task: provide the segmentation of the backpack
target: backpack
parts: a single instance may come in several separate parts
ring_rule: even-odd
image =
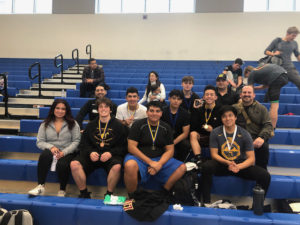
[[[0,225],[33,225],[33,220],[32,216],[28,210],[22,209],[18,210],[14,210],[8,211],[2,208],[0,208]]]
[[[171,191],[172,195],[172,204],[179,204],[193,206],[201,206],[200,196],[200,192],[198,182],[198,172],[197,167],[195,163],[189,163],[191,162],[187,163],[186,163],[188,170],[181,179],[178,180],[174,185]]]

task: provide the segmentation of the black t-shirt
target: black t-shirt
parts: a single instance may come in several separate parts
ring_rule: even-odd
[[[190,116],[188,112],[184,109],[181,107],[178,109],[177,114],[171,114],[170,111],[170,107],[168,107],[163,110],[163,114],[161,118],[161,120],[169,124],[173,130],[174,132],[174,139],[178,137],[183,131],[183,127],[184,127],[190,124]],[[173,122],[174,124],[175,122],[175,128],[174,126]],[[170,117],[171,115],[171,119]]]
[[[203,127],[203,126],[206,122],[205,117],[205,111],[207,111],[207,117],[208,119],[211,112],[211,114],[210,118],[207,123],[207,124],[213,126],[211,127],[215,128],[221,125],[222,125],[220,113],[220,106],[218,105],[215,106],[212,111],[210,109],[206,109],[204,104],[203,106],[194,111],[191,115],[191,120],[190,124],[191,124],[190,130],[191,132],[194,131],[198,132],[200,134],[208,136],[210,135],[210,132],[206,131]]]
[[[160,121],[160,122],[157,134],[154,145],[155,146],[155,150],[152,149],[153,145],[153,142],[151,134],[148,126],[147,119],[147,118],[134,122],[130,130],[129,134],[128,139],[138,142],[138,149],[148,157],[152,158],[161,156],[165,151],[165,146],[173,144],[173,132],[171,128],[168,124],[163,121]],[[157,126],[155,127],[151,126],[151,129],[154,137]]]
[[[216,102],[217,102],[218,105],[232,105],[238,102],[239,98],[239,95],[230,88],[228,88],[226,94],[222,96],[219,93],[217,89],[217,94],[218,98]]]
[[[192,92],[192,94],[190,98],[185,98],[184,95],[183,91],[181,91],[183,95],[183,97],[184,97],[180,106],[180,107],[184,108],[187,112],[191,113],[194,109],[193,104],[194,104],[194,100],[196,99],[200,99],[200,98],[196,93]]]

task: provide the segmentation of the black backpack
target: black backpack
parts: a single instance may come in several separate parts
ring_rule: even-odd
[[[172,195],[172,204],[179,204],[193,206],[201,206],[200,195],[200,193],[198,181],[198,173],[197,169],[193,169],[191,170],[186,172],[184,176],[175,183],[171,191]]]

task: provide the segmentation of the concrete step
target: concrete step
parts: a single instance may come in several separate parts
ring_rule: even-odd
[[[41,84],[41,88],[44,89],[71,89],[76,90],[76,85],[74,84]],[[38,84],[34,84],[33,83],[32,88],[38,88],[39,86]]]
[[[42,90],[41,92],[42,96],[49,97],[63,97],[61,96],[66,94],[63,94],[61,90],[57,91],[51,90]],[[21,90],[20,89],[19,94],[15,95],[17,96],[20,97],[24,96],[22,97],[33,97],[38,96],[38,90]]]

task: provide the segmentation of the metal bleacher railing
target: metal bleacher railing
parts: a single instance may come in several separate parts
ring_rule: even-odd
[[[2,94],[4,98],[3,99],[5,106],[5,112],[4,116],[5,118],[9,118],[8,107],[8,99],[7,84],[7,77],[8,73],[6,71],[5,73],[1,73],[0,76],[0,77],[4,77],[3,78],[4,83],[3,90]]]
[[[93,58],[92,57],[92,49],[91,44],[88,44],[86,47],[86,54],[89,55],[89,59]]]
[[[28,74],[30,79],[33,80],[37,77],[38,77],[38,97],[41,97],[42,96],[41,91],[41,66],[39,62],[37,62],[33,64],[29,67]],[[33,78],[32,75],[32,70],[36,65],[38,68],[38,72]]]
[[[63,56],[64,55],[61,54],[57,55],[54,59],[54,64],[56,68],[60,68],[61,80],[61,84],[63,84],[63,77],[64,71]],[[60,57],[60,64],[57,64],[57,61]]]
[[[77,74],[80,74],[79,65],[79,51],[76,47],[76,49],[72,50],[72,58],[75,63],[75,64],[77,68]],[[76,52],[76,57],[75,55]]]

